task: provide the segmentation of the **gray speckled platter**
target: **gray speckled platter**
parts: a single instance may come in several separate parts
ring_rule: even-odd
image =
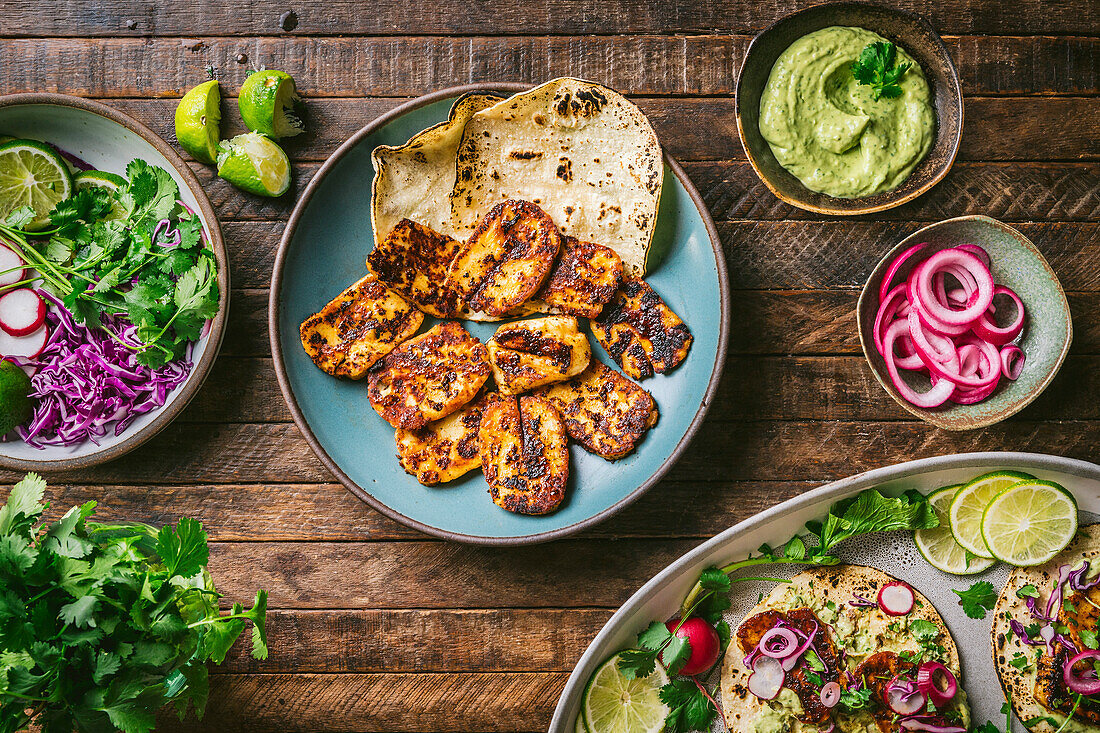
[[[549,729],[551,733],[572,733],[586,682],[594,670],[612,654],[633,644],[635,635],[653,621],[673,617],[703,568],[745,558],[765,542],[777,547],[802,530],[805,521],[823,519],[833,503],[869,488],[878,488],[885,494],[896,495],[914,488],[926,494],[938,487],[961,482],[994,469],[1015,469],[1058,482],[1074,493],[1080,507],[1082,524],[1100,520],[1100,464],[1038,454],[989,452],[932,457],[862,473],[825,485],[776,506],[726,530],[669,565],[637,591],[607,622],[577,663],[560,698]],[[977,579],[988,580],[1000,591],[1010,572],[1002,563],[979,575],[962,577],[945,574],[931,567],[919,556],[909,532],[891,532],[856,538],[840,545],[839,553],[846,561],[874,566],[907,582],[929,598],[944,618],[960,650],[963,675],[961,682],[969,694],[974,722],[1005,721],[1000,709],[1004,700],[992,661],[989,620],[969,619],[962,611],[951,589],[966,588]],[[760,592],[769,592],[775,583],[746,582],[734,584],[727,620],[735,627],[755,602]],[[767,566],[769,576],[788,577],[795,572],[782,566]],[[1027,733],[1017,720],[1012,732]],[[717,683],[718,670],[708,682]]]
[[[1068,302],[1056,275],[1035,244],[1015,229],[992,218],[974,215],[945,220],[923,228],[902,240],[874,268],[859,298],[857,309],[860,342],[873,374],[889,395],[903,408],[921,419],[947,430],[967,430],[992,425],[1018,412],[1038,397],[1056,375],[1069,349],[1072,339],[1072,323]],[[878,304],[879,285],[890,263],[903,251],[912,245],[924,242],[929,246],[900,270],[895,282],[900,282],[916,263],[937,251],[965,243],[978,244],[990,252],[994,281],[1015,291],[1025,304],[1027,319],[1022,337],[1017,341],[1025,355],[1023,370],[1016,382],[1004,378],[990,397],[974,405],[957,405],[951,402],[934,409],[919,408],[904,400],[890,382],[883,358],[873,346],[871,333]],[[919,390],[927,389],[927,378],[903,370],[902,376],[913,376],[912,384]]]

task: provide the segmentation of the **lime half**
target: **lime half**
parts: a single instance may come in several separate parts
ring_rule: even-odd
[[[1016,566],[1033,566],[1049,561],[1069,545],[1076,533],[1078,525],[1076,500],[1066,489],[1053,482],[1034,479],[1017,483],[999,493],[985,510],[982,522],[982,533],[987,545],[996,558]]]
[[[300,101],[293,78],[285,72],[274,70],[263,70],[254,73],[247,77],[239,93],[238,104],[241,116],[250,130],[264,134],[275,139],[297,135],[305,131],[296,109]]]
[[[1035,478],[1029,474],[1013,471],[1000,471],[982,475],[963,485],[957,492],[948,509],[948,524],[955,539],[964,549],[981,558],[994,559],[982,536],[981,527],[983,513],[988,505],[996,495],[1013,484]]]
[[[627,679],[618,669],[619,654],[615,654],[600,666],[588,682],[582,703],[583,725],[589,733],[660,733],[664,728],[664,723],[669,710],[659,697],[660,688],[668,682],[668,677],[659,663],[649,677],[642,679]]]
[[[286,192],[290,188],[291,174],[290,162],[284,151],[274,142],[261,134],[253,132],[237,136],[220,144],[217,159],[219,176],[241,189],[258,195],[276,197]]]
[[[113,194],[128,183],[126,179],[116,174],[103,171],[92,170],[79,173],[74,179],[75,189],[78,193],[82,190],[92,188],[105,188]],[[115,195],[112,205],[111,213],[104,218],[108,220],[123,219],[127,218],[129,212]]]
[[[23,369],[11,361],[3,360],[0,364],[0,435],[5,435],[19,425],[27,421],[31,416],[33,409],[33,403],[29,396],[31,389],[30,379]]]
[[[194,87],[181,98],[175,113],[175,130],[177,139],[182,147],[197,160],[209,164],[214,164],[219,140],[220,106],[220,88],[217,80],[210,80]]]
[[[927,499],[940,521],[940,526],[930,529],[919,529],[914,532],[914,540],[919,552],[932,566],[944,572],[957,575],[968,575],[980,573],[995,564],[995,560],[976,557],[971,553],[968,563],[967,551],[954,540],[948,520],[948,509],[957,492],[963,485],[955,485],[939,489],[928,495]]]
[[[0,221],[4,220],[13,210],[29,205],[35,212],[36,218],[27,229],[43,229],[49,222],[48,216],[57,203],[70,197],[73,191],[73,179],[67,164],[52,148],[38,141],[24,139],[11,141],[0,146]]]

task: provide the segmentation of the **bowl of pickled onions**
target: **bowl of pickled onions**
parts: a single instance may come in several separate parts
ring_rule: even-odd
[[[901,241],[875,267],[860,296],[857,311],[861,345],[875,378],[906,411],[947,430],[966,430],[992,425],[1023,409],[1046,388],[1062,364],[1073,337],[1069,306],[1056,274],[1035,245],[1016,229],[986,216],[965,216],[929,225]]]

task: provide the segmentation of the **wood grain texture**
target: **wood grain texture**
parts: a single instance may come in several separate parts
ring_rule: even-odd
[[[461,733],[476,731],[544,731],[568,676],[565,672],[535,673],[511,673],[220,675],[211,676],[210,700],[202,722],[191,717],[182,722],[166,710],[158,719],[157,731],[196,733],[223,733],[228,730],[243,733],[343,733],[443,731]]]
[[[295,34],[391,34],[408,33],[472,35],[518,33],[582,35],[629,32],[666,34],[705,31],[758,31],[789,12],[814,4],[809,0],[775,0],[765,3],[730,3],[719,0],[673,3],[656,0],[617,0],[595,4],[577,0],[551,0],[522,6],[501,2],[464,3],[453,0],[422,5],[383,0],[372,5],[369,13],[355,0],[332,0],[319,5],[297,5]],[[152,4],[136,6],[123,0],[69,2],[46,14],[31,0],[5,0],[4,36],[80,36],[125,35],[140,37],[210,34],[212,28],[225,35],[261,35],[282,33],[279,21],[282,8],[252,1],[245,3],[218,0],[191,7]],[[934,0],[901,0],[893,6],[924,16],[940,33],[1015,34],[1100,34],[1100,11],[1088,0],[1047,4],[1039,0],[1022,0],[1007,4],[992,0],[947,3]]]

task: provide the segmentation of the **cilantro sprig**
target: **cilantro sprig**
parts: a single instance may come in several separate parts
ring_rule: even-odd
[[[973,619],[984,619],[987,611],[993,609],[998,599],[999,595],[993,585],[987,581],[978,581],[965,590],[952,589],[952,592],[959,596],[959,603],[967,616]]]
[[[851,65],[852,74],[859,84],[871,86],[874,99],[895,98],[901,95],[900,79],[911,66],[910,62],[897,63],[897,48],[895,43],[879,41],[868,45],[862,51],[857,61],[853,61]]]
[[[199,522],[185,518],[158,530],[143,524],[102,524],[91,521],[96,502],[72,508],[58,522],[43,523],[45,480],[30,473],[14,487],[0,513],[0,732],[11,733],[33,724],[43,730],[95,732],[120,729],[126,733],[146,733],[154,728],[156,711],[171,702],[182,717],[191,706],[201,718],[208,694],[207,662],[221,663],[248,623],[252,624],[252,655],[266,659],[266,591],[259,591],[250,610],[235,603],[226,616],[219,613],[217,592],[206,568],[208,558],[207,537]]]
[[[56,294],[79,322],[99,327],[102,315],[122,315],[137,327],[138,361],[154,368],[183,355],[187,343],[199,339],[204,322],[218,313],[217,264],[212,251],[202,243],[202,220],[176,204],[180,190],[168,171],[136,159],[127,166],[128,183],[114,192],[102,187],[89,187],[58,203],[50,214],[51,229],[39,232],[24,231],[35,215],[28,206],[14,211],[0,227],[0,242],[16,250],[49,290]],[[161,246],[168,231],[180,241],[172,247]]]

